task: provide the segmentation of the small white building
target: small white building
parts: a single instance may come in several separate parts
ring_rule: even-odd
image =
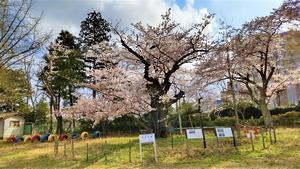
[[[19,113],[0,113],[0,138],[5,139],[11,136],[12,135],[18,136],[22,136],[24,132],[24,126],[25,120],[23,117],[19,116]]]

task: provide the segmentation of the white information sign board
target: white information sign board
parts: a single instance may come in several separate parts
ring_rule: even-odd
[[[153,133],[149,134],[143,134],[139,135],[139,139],[140,153],[140,159],[142,162],[142,144],[149,143],[153,143],[154,151],[154,158],[156,162],[157,160],[157,151],[156,147],[155,134]]]
[[[145,134],[139,135],[139,139],[140,143],[154,143],[155,141],[155,134],[151,133],[152,134]]]
[[[223,128],[219,127],[221,128],[216,128],[217,137],[220,138],[229,137],[233,137],[232,129],[230,128]]]
[[[188,139],[192,139],[203,138],[203,136],[202,129],[186,129],[187,140]]]

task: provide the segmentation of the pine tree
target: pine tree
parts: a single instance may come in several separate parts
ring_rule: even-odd
[[[51,102],[55,112],[55,116],[57,120],[57,133],[63,133],[62,119],[62,115],[60,113],[60,105],[62,100],[69,105],[72,106],[76,98],[73,95],[79,83],[83,82],[85,78],[85,69],[84,59],[80,52],[78,43],[76,43],[76,37],[67,31],[61,31],[54,44],[51,44],[49,48],[49,54],[45,56],[46,65],[43,70],[40,77],[44,84],[44,89],[50,97]]]
[[[92,11],[94,12],[90,12],[85,20],[81,22],[81,30],[79,36],[79,40],[82,51],[84,53],[85,57],[85,63],[89,70],[93,70],[98,69],[98,70],[105,67],[106,63],[99,60],[96,56],[103,52],[102,50],[94,50],[93,46],[98,45],[102,43],[108,42],[110,38],[109,34],[110,30],[108,22],[103,18],[100,12]],[[89,81],[94,84],[96,83],[96,80],[91,77],[89,77]],[[93,50],[91,51],[95,54],[87,56],[87,52]],[[93,98],[97,97],[96,96],[96,92],[97,91],[93,90]]]

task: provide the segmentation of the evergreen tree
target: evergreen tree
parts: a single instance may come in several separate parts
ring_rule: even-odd
[[[85,69],[84,59],[80,52],[79,46],[76,42],[76,38],[70,32],[62,30],[59,35],[55,41],[55,43],[50,45],[49,50],[49,54],[44,57],[46,65],[41,73],[40,78],[43,82],[45,91],[50,97],[51,102],[50,106],[53,107],[57,121],[57,133],[59,134],[63,132],[62,117],[60,113],[60,109],[61,101],[63,100],[65,104],[72,106],[75,100],[74,93],[79,83],[83,82],[85,78]]]
[[[104,68],[106,65],[106,63],[101,61],[97,59],[97,55],[104,51],[98,50],[93,50],[93,46],[98,45],[102,43],[108,42],[110,38],[109,34],[110,30],[108,22],[103,18],[102,17],[100,12],[92,11],[94,12],[90,12],[85,20],[81,22],[81,30],[79,35],[79,39],[81,46],[82,51],[85,55],[85,63],[87,67],[91,70]],[[88,78],[90,82],[95,84],[96,80],[91,77]],[[90,50],[95,54],[87,56],[87,52]],[[96,92],[97,91],[93,90],[93,98],[97,97],[96,96]]]

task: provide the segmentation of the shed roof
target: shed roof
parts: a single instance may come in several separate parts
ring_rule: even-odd
[[[20,115],[20,113],[16,112],[8,112],[10,113],[4,112],[6,113],[0,113],[0,118],[5,119],[16,116]]]

